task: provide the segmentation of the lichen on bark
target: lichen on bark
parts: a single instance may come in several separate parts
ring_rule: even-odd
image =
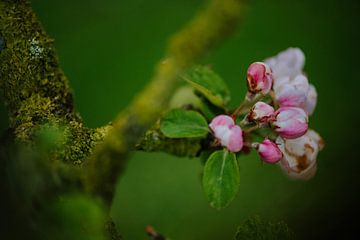
[[[8,1],[2,0],[0,4],[0,34],[3,45],[0,52],[0,87],[5,105],[8,109],[10,121],[10,128],[14,131],[17,142],[32,144],[37,131],[41,129],[43,125],[47,123],[64,126],[66,139],[61,152],[56,154],[56,159],[77,164],[81,162],[90,154],[96,143],[102,140],[104,136],[104,128],[92,129],[84,127],[80,116],[74,109],[73,94],[66,77],[60,67],[54,47],[54,40],[46,34],[31,7],[30,2],[26,0]]]
[[[14,128],[27,123],[32,122],[36,125],[51,118],[61,118],[69,120],[79,119],[73,107],[73,96],[66,77],[59,67],[59,63],[53,45],[53,40],[45,33],[32,10],[29,2],[24,0],[17,1],[1,1],[0,10],[0,32],[6,44],[0,55],[1,85],[3,92],[5,104],[9,112],[10,120],[10,126]]]

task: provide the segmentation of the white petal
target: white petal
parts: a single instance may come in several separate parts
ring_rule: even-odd
[[[305,105],[305,109],[309,115],[312,115],[315,109],[317,102],[317,92],[314,86],[310,84]]]
[[[228,126],[217,126],[214,130],[215,137],[219,139],[221,143],[222,146],[227,146],[230,140],[231,132],[231,131]]]
[[[316,132],[312,130],[308,130],[306,134],[300,138],[294,139],[287,139],[285,140],[280,137],[276,140],[276,142],[283,153],[283,158],[280,163],[280,165],[284,172],[289,176],[293,178],[301,179],[305,180],[309,179],[315,175],[316,171],[316,160],[318,153],[322,148],[324,144],[320,136]]]
[[[297,89],[303,92],[307,95],[307,94],[309,90],[309,84],[308,80],[306,76],[302,74],[298,74],[291,82],[291,84]]]
[[[274,78],[277,79],[286,76],[293,78],[297,75],[301,73],[305,62],[305,57],[302,51],[298,48],[290,48],[286,50],[279,53],[278,55],[271,58],[265,60],[265,64],[266,62],[271,68],[272,69]]]

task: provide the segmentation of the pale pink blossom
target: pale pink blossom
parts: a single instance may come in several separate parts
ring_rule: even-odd
[[[233,118],[227,115],[219,115],[212,119],[212,120],[209,126],[213,131],[215,129],[212,129],[218,126],[225,126],[229,127],[235,125]]]
[[[273,116],[274,112],[274,108],[268,104],[260,101],[256,103],[250,111],[248,118],[251,121],[259,121],[264,122],[268,120]]]
[[[290,81],[286,82],[283,82],[282,85],[276,85],[276,87],[274,87],[274,92],[279,106],[284,107],[288,106],[304,108],[306,103],[307,95],[308,95],[309,87],[308,79],[304,75],[300,74]]]
[[[248,88],[249,92],[253,93],[257,93],[261,92],[263,94],[268,94],[271,89],[273,80],[272,79],[272,72],[268,65],[262,62],[255,62],[250,65],[247,72],[247,78]]]
[[[276,142],[283,154],[283,157],[280,162],[280,165],[282,169],[289,177],[297,179],[307,180],[311,178],[315,175],[317,167],[316,159],[319,151],[324,147],[324,143],[322,139],[318,133],[310,129],[309,129],[305,135],[296,139],[284,139],[280,137],[277,138]]]
[[[297,138],[305,134],[308,128],[308,118],[306,113],[303,109],[294,107],[280,107],[275,113],[275,120],[272,124],[275,126],[275,130],[280,136],[284,138],[291,139]]]
[[[236,126],[234,120],[230,117],[226,115],[220,115],[216,117],[215,117],[209,125],[210,129],[213,131],[214,135],[220,142],[222,146],[226,147],[229,151],[234,152],[238,152],[242,149],[243,145],[243,141],[242,130],[237,124]]]
[[[305,107],[305,111],[309,114],[307,115],[312,115],[315,109],[317,101],[317,93],[316,88],[312,85],[310,83],[309,89],[306,100]]]
[[[283,155],[277,144],[276,144],[268,139],[265,139],[263,142],[258,145],[257,150],[259,154],[259,155],[264,162],[272,164],[278,162],[283,156]]]
[[[300,107],[306,111],[311,116],[316,106],[317,96],[315,86],[309,84],[307,79],[303,73],[303,68],[305,61],[305,57],[302,51],[298,48],[290,48],[281,52],[277,55],[264,61],[271,67],[273,74],[273,88],[277,102],[281,107],[286,106]]]
[[[272,69],[273,73],[274,83],[278,79],[285,77],[289,77],[291,79],[302,73],[303,68],[305,61],[305,57],[303,52],[298,48],[289,48],[284,51],[281,52],[277,55],[273,57],[266,59],[265,62]]]
[[[225,141],[223,146],[226,146],[229,151],[234,152],[238,152],[242,149],[243,145],[243,141],[242,130],[239,125],[234,125],[234,126],[230,128],[231,133],[229,138],[228,142]]]

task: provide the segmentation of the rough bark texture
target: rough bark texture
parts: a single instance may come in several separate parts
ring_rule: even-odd
[[[91,152],[98,141],[102,140],[107,128],[90,129],[83,126],[81,118],[74,108],[73,95],[66,77],[60,67],[54,47],[53,40],[46,34],[31,8],[30,2],[25,0],[16,1],[0,1],[0,34],[3,44],[0,54],[0,88],[3,94],[3,99],[8,110],[10,119],[10,126],[13,130],[17,141],[25,143],[32,144],[34,139],[34,135],[44,124],[49,123],[64,127],[65,139],[63,150],[56,155],[56,159],[76,164],[81,163]]]

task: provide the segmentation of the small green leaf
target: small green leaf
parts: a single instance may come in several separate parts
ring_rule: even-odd
[[[167,137],[172,138],[187,138],[200,137],[204,137],[208,134],[209,130],[208,129],[208,125],[206,119],[202,115],[197,112],[189,110],[179,109],[173,109],[166,114],[161,120],[160,129],[163,134]]]
[[[183,77],[192,87],[203,95],[213,104],[220,107],[225,107],[230,100],[230,92],[226,84],[221,77],[214,72],[208,67],[202,66],[198,66],[193,68],[186,74]]]
[[[201,109],[203,103],[202,102],[201,98],[195,94],[193,89],[191,86],[187,85],[185,86],[179,87],[175,92],[171,99],[169,103],[169,107],[172,109],[185,107],[190,106],[194,107],[195,108]]]
[[[239,171],[237,161],[234,153],[229,152],[226,150],[220,150],[215,152],[211,155],[206,163],[204,168],[203,183],[203,187],[209,201],[210,205],[218,210],[227,206],[234,198],[238,191],[240,179]]]

